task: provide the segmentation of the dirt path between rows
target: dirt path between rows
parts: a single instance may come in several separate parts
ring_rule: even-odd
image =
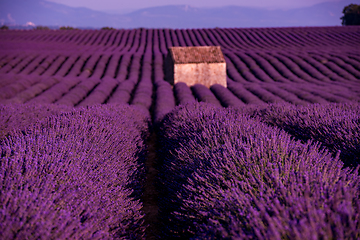
[[[147,170],[146,173],[146,180],[145,187],[143,195],[143,211],[145,215],[144,220],[145,218],[145,224],[148,225],[146,232],[146,238],[144,239],[150,240],[159,239],[159,234],[158,207],[158,203],[157,199],[158,197],[158,193],[154,184],[158,173],[158,170],[155,169],[156,159],[156,133],[152,132],[148,141],[148,155],[145,164]]]

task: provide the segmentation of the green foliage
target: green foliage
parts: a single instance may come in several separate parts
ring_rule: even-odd
[[[8,26],[4,25],[0,27],[0,29],[8,30],[10,28]]]
[[[344,15],[339,19],[342,19],[342,25],[360,25],[360,5],[352,4],[349,5],[344,7],[343,11],[342,11]]]
[[[36,28],[34,29],[39,30],[49,30],[50,28],[46,26],[36,26]]]
[[[63,30],[78,30],[78,28],[74,28],[69,26],[63,26],[58,29]]]
[[[115,28],[111,27],[102,27],[101,30],[115,30]]]

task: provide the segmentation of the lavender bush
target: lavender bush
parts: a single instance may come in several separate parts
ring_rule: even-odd
[[[64,95],[58,100],[54,103],[61,105],[66,105],[72,107],[73,107],[79,104],[91,91],[93,89],[98,85],[100,84],[100,79],[90,78],[89,79],[82,77],[80,77],[80,83],[78,84],[67,93]]]
[[[340,150],[340,157],[347,166],[356,167],[360,162],[360,104],[356,102],[349,102],[346,103],[311,104],[306,106],[296,106],[289,104],[277,104],[259,107],[251,109],[241,110],[247,112],[253,116],[270,125],[280,127],[298,139],[305,141],[312,139],[320,142],[330,150],[334,155]]]
[[[212,91],[218,100],[221,102],[222,106],[226,107],[233,106],[244,106],[245,104],[238,98],[227,88],[219,84],[213,84],[210,88],[211,92]]]
[[[134,89],[136,84],[135,80],[131,79],[121,82],[115,90],[115,91],[110,97],[107,102],[108,104],[112,104],[127,103],[130,101],[131,97],[131,95]]]
[[[1,140],[0,179],[0,234],[5,239],[128,239],[143,239],[145,228],[143,221],[142,205],[139,199],[144,185],[144,155],[146,150],[145,139],[148,135],[148,124],[149,116],[144,114],[140,108],[123,105],[99,105],[86,108],[80,108],[46,117],[23,130],[13,131]]]
[[[155,106],[154,113],[154,122],[158,122],[162,120],[162,119],[165,115],[173,110],[175,106],[175,99],[172,87],[171,87],[170,83],[167,82],[163,80],[164,81],[159,81],[155,84],[156,88]]]
[[[358,197],[360,192],[360,178],[355,170],[342,169],[343,165],[338,156],[333,157],[317,143],[311,141],[304,143],[292,139],[290,135],[279,129],[271,127],[233,109],[224,109],[201,103],[197,103],[178,107],[165,117],[159,131],[160,160],[158,186],[161,190],[159,204],[164,238],[219,239],[355,239],[360,237],[360,201]]]
[[[191,85],[191,89],[193,93],[193,94],[198,101],[209,103],[213,104],[220,107],[221,105],[221,104],[214,94],[210,89],[205,86],[201,84],[196,84],[192,86]]]
[[[63,112],[71,111],[73,108],[62,105],[63,106],[57,106],[50,104],[0,104],[0,140],[6,136],[11,132],[17,130],[24,130],[34,124],[38,121],[49,116],[59,114]]]
[[[187,86],[187,84],[183,82],[179,82],[175,84],[173,88],[174,90],[174,94],[178,105],[187,103],[194,102],[196,101],[189,86]]]

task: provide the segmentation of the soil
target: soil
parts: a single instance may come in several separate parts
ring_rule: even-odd
[[[159,235],[158,206],[158,201],[157,203],[158,196],[158,192],[154,184],[157,176],[158,172],[155,167],[156,161],[156,134],[153,132],[150,136],[148,143],[149,148],[148,151],[148,155],[147,159],[145,163],[146,169],[146,180],[144,192],[142,202],[143,200],[143,211],[145,215],[144,220],[145,218],[145,224],[148,225],[146,232],[146,239],[152,240],[155,239],[159,239]]]

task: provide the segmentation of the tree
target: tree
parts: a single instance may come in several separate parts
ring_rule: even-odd
[[[114,28],[112,27],[102,27],[101,30],[114,30]]]
[[[342,11],[344,15],[339,19],[342,19],[342,25],[360,25],[360,5],[352,4],[349,5],[344,7],[343,11]]]
[[[78,28],[76,28],[69,26],[62,26],[58,29],[63,30],[78,30]]]
[[[39,30],[49,30],[50,28],[46,26],[36,26],[36,28],[34,29]]]

